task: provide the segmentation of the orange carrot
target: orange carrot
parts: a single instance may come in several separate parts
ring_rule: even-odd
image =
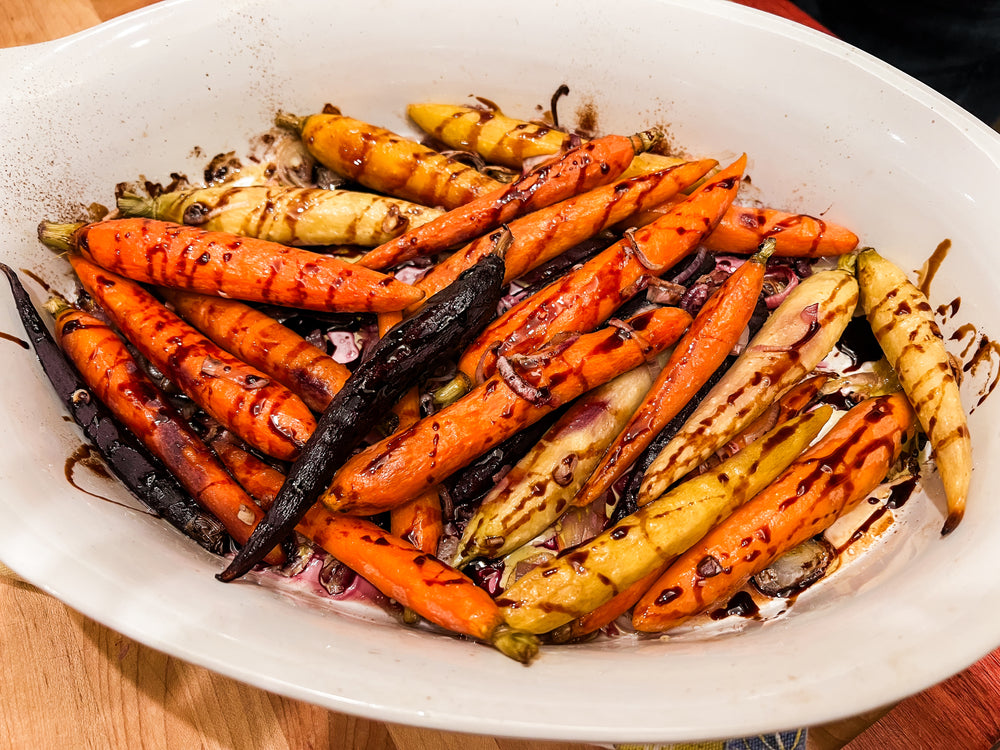
[[[746,162],[744,155],[727,168],[708,179],[685,200],[655,222],[632,233],[579,268],[512,308],[488,327],[464,353],[459,362],[459,371],[472,382],[480,382],[494,372],[498,357],[532,350],[559,333],[592,331],[624,302],[640,290],[644,279],[662,273],[688,255],[704,236],[717,222],[736,194]]]
[[[854,250],[857,246],[859,239],[855,233],[843,226],[808,215],[784,212],[769,208],[753,208],[745,206],[733,206],[726,213],[715,230],[705,238],[705,247],[716,252],[752,252],[755,247],[768,238],[775,239],[775,257],[810,257],[842,255]]]
[[[343,115],[336,108],[328,107],[321,113],[299,118],[285,114],[278,114],[277,124],[295,127],[309,152],[321,163],[338,173],[374,190],[431,207],[454,208],[500,187],[500,183],[468,166],[387,130]]]
[[[196,403],[220,423],[230,428],[244,440],[268,455],[283,459],[293,459],[315,428],[317,422],[304,403],[286,388],[219,348],[170,311],[138,284],[105,270],[75,254],[68,258],[84,288],[105,311],[122,334],[155,366]]]
[[[367,268],[384,269],[416,257],[434,254],[481,235],[520,216],[613,181],[623,173],[636,153],[647,150],[660,138],[659,134],[646,132],[630,137],[611,135],[594,140],[568,151],[563,155],[545,163],[509,185],[468,202],[438,217],[425,225],[416,227],[368,252],[357,262]]]
[[[350,375],[350,370],[273,318],[242,302],[177,290],[160,288],[160,295],[170,303],[179,315],[225,350],[283,384],[304,401],[314,412],[322,412]]]
[[[610,226],[624,220],[639,210],[659,204],[693,184],[718,164],[713,159],[683,163],[668,169],[623,180],[607,186],[600,187],[529,214],[507,224],[513,239],[505,257],[506,267],[505,284],[515,279]],[[489,235],[474,241],[435,265],[431,271],[414,285],[428,297],[456,279],[460,273],[490,251],[494,243]],[[408,308],[408,313],[422,305],[422,301]]]
[[[90,314],[63,305],[54,310],[56,334],[60,345],[97,396],[115,415],[153,454],[157,456],[198,503],[218,519],[237,542],[245,543],[253,529],[264,516],[261,510],[232,478],[149,378],[142,371],[122,341],[109,326]],[[276,547],[265,560],[270,563],[280,563],[284,555]]]
[[[390,512],[390,528],[393,534],[411,543],[420,550],[432,554],[436,554],[443,532],[443,523],[441,502],[436,486],[423,491]],[[399,421],[396,432],[407,429],[420,419],[420,402],[418,389],[412,388],[400,398],[394,409]],[[385,313],[378,316],[378,323],[381,335],[401,320],[401,313]]]
[[[295,529],[367,580],[384,594],[445,629],[491,643],[506,655],[523,662],[531,661],[537,651],[537,642],[531,637],[505,627],[497,606],[489,595],[463,574],[394,534],[385,531],[371,521],[333,512],[318,505],[308,511]],[[266,507],[273,503],[285,478],[282,473],[243,450],[230,438],[220,434],[213,442],[213,446],[235,477]]]
[[[265,511],[273,504],[286,476],[279,470],[249,452],[246,445],[227,430],[214,431],[209,441],[212,450],[235,479],[260,506]]]
[[[758,208],[734,204],[725,213],[717,226],[702,242],[703,247],[713,252],[742,254],[751,253],[767,238],[775,239],[774,257],[814,257],[844,255],[857,247],[859,239],[855,233],[843,226],[808,215],[785,212],[770,208]],[[644,212],[636,217],[635,224],[642,225],[655,220],[663,213],[670,210],[669,202]]]
[[[434,486],[478,456],[575,397],[640,364],[674,343],[690,321],[690,315],[676,308],[660,308],[634,316],[629,322],[571,339],[524,357],[502,358],[498,374],[454,403],[355,455],[345,463],[320,499],[331,509],[367,515],[395,507],[429,486]]]
[[[916,424],[913,409],[901,393],[867,399],[849,411],[817,444],[810,448],[764,491],[738,509],[678,558],[641,598],[633,613],[633,625],[641,631],[667,630],[734,594],[751,578],[788,550],[826,529],[841,515],[851,509],[881,483]]]
[[[766,242],[758,253],[737,268],[703,306],[631,419],[607,450],[598,466],[574,500],[574,504],[584,506],[593,502],[623,475],[656,436],[681,410],[722,363],[738,342],[750,319],[762,289],[767,260],[773,248],[773,242]]]
[[[142,218],[104,220],[88,224],[55,224],[44,221],[39,228],[39,236],[43,243],[59,251],[76,249],[98,265],[134,281],[237,299],[323,311],[378,312],[403,309],[423,297],[423,293],[409,285],[377,272],[362,268],[337,258],[262,240],[221,232],[210,232],[194,227]]]

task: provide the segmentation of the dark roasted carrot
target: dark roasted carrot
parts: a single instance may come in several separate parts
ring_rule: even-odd
[[[107,220],[88,224],[55,224],[44,221],[39,228],[39,236],[43,243],[59,251],[76,249],[100,266],[135,281],[236,299],[323,311],[378,312],[403,309],[423,297],[423,293],[411,286],[380,273],[362,268],[337,258],[258,239],[220,232],[208,232],[195,227],[141,218]]]
[[[844,226],[808,215],[792,213],[765,207],[759,208],[733,204],[725,213],[715,228],[702,242],[705,248],[714,252],[742,254],[752,253],[765,239],[775,239],[775,257],[814,257],[843,255],[857,248],[859,240],[856,234]],[[670,208],[670,202],[636,215],[636,224],[640,225],[654,220]]]
[[[350,370],[270,316],[239,301],[178,290],[161,288],[160,293],[179,315],[225,350],[283,384],[302,399],[313,411],[322,412],[350,375]]]
[[[54,308],[56,335],[62,348],[95,393],[112,411],[164,464],[192,496],[221,522],[238,543],[245,543],[255,526],[265,515],[230,476],[137,364],[123,342],[109,326],[90,314],[62,305]],[[281,562],[283,555],[276,547],[266,559],[271,563]]]
[[[463,274],[458,281],[437,294],[415,315],[389,329],[375,344],[325,411],[300,456],[292,465],[278,497],[255,533],[218,578],[225,582],[232,581],[249,571],[267,550],[290,534],[307,510],[313,505],[336,471],[396,401],[428,370],[449,359],[492,318],[501,295],[503,266],[501,243],[497,253],[486,257]]]
[[[460,400],[353,456],[339,471],[320,499],[332,510],[342,510],[357,514],[370,514],[395,507],[424,489],[437,484],[484,452],[577,396],[646,361],[676,341],[691,320],[689,314],[677,308],[661,308],[635,316],[627,324],[584,335],[522,358],[502,359],[499,373]]]
[[[686,200],[655,222],[632,233],[579,268],[512,308],[487,328],[463,354],[459,363],[459,371],[473,382],[479,382],[493,374],[498,357],[532,350],[559,333],[593,330],[624,302],[639,291],[643,279],[663,272],[685,257],[717,222],[736,194],[746,162],[745,156],[706,181]]]
[[[368,252],[359,259],[359,264],[371,269],[384,269],[416,257],[430,255],[458,245],[519,217],[615,180],[625,171],[635,154],[647,150],[661,138],[659,133],[649,131],[629,137],[610,135],[586,143],[538,167],[509,185],[475,199],[453,209],[422,226],[416,227]]]
[[[420,550],[435,555],[443,533],[443,517],[440,497],[436,486],[423,491],[390,512],[390,529],[393,534],[411,543]],[[420,419],[420,399],[418,389],[414,386],[402,396],[393,409],[399,420],[396,431],[407,429]],[[402,319],[400,313],[385,313],[378,316],[378,323],[381,335]]]
[[[877,487],[899,455],[902,443],[912,434],[916,423],[913,409],[901,393],[867,399],[849,411],[817,444],[808,450],[763,491],[723,521],[675,561],[640,600],[633,611],[633,625],[643,631],[667,630],[737,592],[748,580],[788,550],[824,530]]]
[[[214,430],[208,441],[211,448],[218,458],[236,480],[259,505],[265,511],[273,504],[286,476],[278,469],[252,454],[244,443],[227,430]]]
[[[492,644],[507,656],[527,664],[537,653],[537,641],[532,637],[512,630],[504,626],[497,606],[489,595],[463,574],[393,533],[387,532],[368,520],[331,512],[318,505],[307,511],[295,529],[366,579],[386,595],[430,621],[452,632],[463,634]],[[285,478],[282,473],[251,455],[225,435],[220,435],[211,444],[236,478],[266,508],[276,499]]]
[[[155,515],[162,518],[210,552],[221,554],[229,546],[229,536],[222,524],[198,504],[167,469],[134,435],[94,392],[58,345],[14,270],[0,262],[0,270],[7,276],[17,311],[38,360],[56,395],[95,448],[112,474]]]
[[[70,256],[70,261],[82,285],[107,314],[118,329],[142,354],[187,395],[220,423],[230,428],[244,440],[268,455],[283,459],[294,458],[316,427],[316,421],[304,403],[288,389],[232,356],[201,335],[136,283],[105,270],[75,254]]]
[[[736,269],[702,307],[634,415],[607,450],[598,466],[573,502],[581,507],[593,502],[623,475],[655,437],[691,399],[722,363],[738,342],[751,317],[762,289],[767,259],[773,249],[773,242],[765,242],[760,251]]]
[[[505,284],[510,282],[608,227],[624,220],[638,210],[659,204],[693,184],[718,164],[713,159],[684,163],[662,171],[631,178],[598,188],[531,213],[508,224],[513,240],[505,258],[507,266]],[[435,265],[430,272],[414,285],[429,296],[453,281],[461,271],[473,264],[493,246],[487,235],[472,242]],[[423,304],[418,301],[408,312]]]
[[[374,190],[427,206],[451,209],[500,187],[500,183],[468,166],[387,130],[343,115],[337,109],[328,107],[324,112],[303,117],[297,117],[282,113],[276,119],[279,125],[296,129],[308,151],[321,163],[338,173]]]

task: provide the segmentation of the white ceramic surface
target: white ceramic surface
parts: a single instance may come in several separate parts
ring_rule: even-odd
[[[594,104],[600,130],[630,132],[654,123],[667,125],[675,145],[723,160],[746,150],[755,190],[772,204],[805,210],[848,224],[907,269],[916,269],[946,237],[953,246],[931,289],[935,306],[961,297],[960,310],[945,332],[964,322],[992,337],[1000,309],[995,221],[1000,195],[1000,136],[946,100],[864,53],[792,23],[719,0],[372,2],[226,0],[210,3],[181,0],[155,6],[67,39],[0,53],[0,218],[2,259],[55,282],[65,267],[34,239],[41,218],[68,218],[93,201],[112,204],[114,183],[142,175],[164,182],[176,170],[197,174],[212,153],[246,150],[249,137],[266,129],[276,108],[304,113],[331,102],[362,119],[405,130],[404,104],[420,100],[464,102],[470,94],[488,97],[513,114],[532,114],[562,82],[570,86],[562,117],[584,103]],[[734,634],[707,629],[669,640],[631,641],[549,648],[527,669],[481,645],[321,608],[249,582],[226,586],[213,580],[220,563],[154,519],[77,491],[64,479],[64,460],[79,443],[31,355],[2,341],[4,367],[0,371],[0,560],[78,610],[153,647],[271,690],[367,717],[468,732],[599,741],[678,740],[730,736],[808,725],[863,711],[920,690],[960,670],[1000,644],[1000,506],[987,489],[1000,483],[998,433],[1000,397],[989,398],[971,414],[976,464],[967,519],[951,537],[939,539],[940,501],[914,497],[901,524],[870,554],[800,601],[788,615]],[[22,335],[8,295],[0,304],[0,331]],[[974,371],[964,387],[974,401],[995,360]],[[94,492],[134,505],[118,488],[90,479]]]

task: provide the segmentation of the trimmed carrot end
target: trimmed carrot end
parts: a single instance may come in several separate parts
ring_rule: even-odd
[[[119,210],[123,215],[128,217],[155,218],[154,201],[131,193],[124,193],[118,197],[116,203]]]
[[[307,118],[286,112],[280,111],[276,113],[274,120],[276,126],[297,132],[301,132],[305,124]]]
[[[949,513],[941,530],[941,535],[945,536],[951,533],[959,524],[964,516],[964,502],[961,507],[950,509]]]
[[[490,636],[489,642],[503,654],[527,666],[532,662],[539,652],[539,639],[534,635],[513,629],[505,625],[498,625]]]
[[[43,220],[38,226],[37,232],[39,240],[48,247],[58,252],[67,252],[73,248],[72,238],[77,229],[85,225],[81,223],[71,223],[61,224]]]

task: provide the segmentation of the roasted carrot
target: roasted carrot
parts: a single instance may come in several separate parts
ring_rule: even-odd
[[[640,505],[649,502],[665,492],[672,484],[697,467],[753,421],[779,397],[814,369],[836,344],[854,313],[858,300],[858,286],[853,274],[841,268],[814,273],[801,281],[772,313],[729,370],[700,403],[674,437],[663,449],[645,472],[637,500]]]
[[[866,399],[848,412],[817,444],[808,450],[765,490],[732,514],[676,560],[640,600],[633,612],[633,626],[642,631],[660,631],[669,629],[738,591],[748,580],[788,550],[826,529],[841,515],[858,503],[882,482],[916,424],[914,411],[902,393]]]
[[[143,373],[122,341],[110,327],[92,315],[63,304],[52,305],[59,344],[95,393],[112,411],[164,464],[192,496],[221,522],[238,543],[245,543],[255,526],[265,515],[236,483],[148,377]],[[266,559],[271,564],[284,559],[280,549],[274,548]]]
[[[537,640],[506,626],[498,608],[488,593],[463,574],[365,519],[329,512],[321,507],[309,511],[298,526],[302,532],[388,596],[442,627],[490,643],[507,655],[527,664],[537,652]]]
[[[717,459],[724,460],[741,450],[776,425],[798,414],[807,407],[830,377],[827,373],[821,373],[807,378],[788,390],[741,432],[716,452]]]
[[[556,643],[565,643],[583,640],[615,621],[630,610],[663,572],[663,567],[657,567],[598,606],[586,613],[552,630],[549,638]]]
[[[54,391],[112,474],[155,515],[162,518],[210,552],[220,555],[228,547],[229,537],[223,525],[196,502],[159,460],[134,435],[95,393],[59,346],[32,302],[15,271],[1,262],[0,270],[7,276],[17,311],[38,360]]]
[[[390,529],[393,534],[411,543],[419,549],[430,554],[436,554],[443,532],[443,517],[440,497],[436,486],[423,491],[390,512]],[[410,427],[420,419],[420,396],[417,388],[413,387],[404,394],[393,408],[398,418],[397,432]],[[402,320],[401,313],[385,313],[378,316],[379,331],[381,335]]]
[[[900,268],[869,247],[858,253],[857,274],[861,289],[861,303],[876,338],[896,372],[901,386],[913,405],[934,452],[935,462],[944,486],[948,515],[942,529],[942,534],[950,533],[962,519],[971,478],[972,466],[971,440],[956,378],[931,306],[923,292],[911,282]]]
[[[636,153],[647,150],[662,137],[657,131],[647,131],[630,137],[611,135],[594,140],[540,166],[509,185],[472,200],[419,227],[414,228],[368,252],[357,261],[360,265],[374,269],[385,269],[416,257],[431,255],[458,245],[524,215],[613,181],[622,174]]]
[[[660,274],[685,257],[715,224],[735,196],[746,161],[745,155],[703,184],[686,200],[655,222],[632,233],[577,269],[509,310],[483,332],[459,359],[459,371],[471,382],[479,382],[493,374],[498,357],[532,350],[557,334],[593,330],[624,302],[640,291],[642,279]]]
[[[508,117],[498,110],[436,104],[409,104],[407,111],[410,118],[423,130],[452,148],[473,151],[480,154],[487,162],[519,169],[528,160],[558,153],[574,146],[579,138],[557,128]],[[629,177],[662,170],[683,161],[679,158],[644,152],[636,156],[624,176]]]
[[[506,627],[492,598],[464,575],[395,534],[387,532],[368,520],[331,512],[319,505],[308,510],[295,529],[370,582],[384,594],[432,622],[452,632],[463,634],[489,643],[508,656],[524,663],[531,662],[539,646],[534,638]],[[225,435],[219,435],[212,444],[222,460],[237,479],[265,508],[274,502],[285,479],[283,474],[250,454]]]
[[[768,433],[742,452],[712,470],[687,481],[656,502],[642,508],[592,539],[529,571],[506,589],[498,600],[508,624],[520,630],[541,634],[563,625],[603,604],[685,550],[719,521],[763,489],[788,466],[817,435],[833,411],[827,405],[814,412],[803,415]]]
[[[169,310],[138,284],[96,266],[79,255],[73,254],[69,259],[82,285],[107,314],[123,336],[180,389],[217,421],[233,430],[244,440],[268,455],[283,459],[294,458],[315,428],[316,421],[304,403],[284,386],[272,381],[264,374],[240,361],[207,339]]]
[[[767,207],[759,208],[733,204],[726,212],[713,231],[701,243],[708,250],[720,253],[750,254],[766,239],[775,239],[774,257],[814,257],[843,255],[855,249],[859,241],[857,235],[844,226],[804,214],[791,213]],[[653,221],[670,208],[669,202],[638,214],[633,223],[640,225]]]
[[[501,183],[437,152],[382,128],[342,115],[336,108],[327,107],[322,113],[301,117],[280,113],[276,119],[277,124],[297,130],[308,151],[321,163],[338,173],[374,190],[423,205],[451,209],[501,187]]]
[[[229,185],[164,193],[147,199],[127,192],[118,197],[117,204],[121,215],[154,219],[196,226],[207,231],[221,231],[296,246],[351,245],[374,247],[439,216],[442,211],[394,198],[357,191],[279,186],[235,186]]]
[[[270,316],[242,302],[161,287],[159,293],[179,315],[225,350],[284,385],[303,400],[314,412],[322,412],[350,375],[350,370]]]
[[[627,471],[642,452],[675,415],[687,404],[737,344],[751,317],[762,289],[767,260],[773,249],[773,241],[765,241],[758,252],[735,270],[701,308],[688,331],[684,335],[638,409],[604,454],[598,466],[573,502],[582,506],[593,502]]]
[[[502,244],[498,244],[497,253],[487,256],[463,274],[456,282],[437,294],[415,315],[389,329],[375,344],[324,412],[298,459],[292,464],[279,496],[254,534],[218,578],[225,582],[232,581],[249,571],[269,548],[286,537],[317,499],[336,471],[389,409],[429,369],[450,358],[492,318],[501,295],[503,270]]]
[[[507,225],[513,236],[513,241],[507,253],[505,283],[512,281],[607,228],[622,221],[644,207],[656,205],[695,182],[716,165],[714,159],[682,163],[663,171],[619,181],[611,185],[600,187],[514,220]],[[492,247],[491,239],[488,235],[470,243],[436,264],[428,274],[414,284],[429,296],[453,281],[462,272]],[[416,302],[408,311],[416,309],[423,302]]]
[[[407,116],[422,130],[449,147],[477,153],[489,163],[520,169],[525,161],[554,154],[572,147],[575,140],[570,133],[548,126],[507,117],[499,109],[432,103],[414,103],[407,106]]]
[[[101,267],[136,281],[230,298],[324,311],[379,312],[403,309],[423,297],[423,292],[378,272],[360,268],[337,258],[261,240],[148,219],[133,218],[108,220],[87,224],[55,224],[44,221],[39,228],[39,236],[43,243],[59,251],[77,250]]]
[[[344,464],[320,499],[331,509],[366,515],[395,507],[421,491],[440,482],[479,455],[575,397],[640,364],[674,343],[690,321],[690,316],[678,308],[661,308],[635,316],[625,324],[577,337],[528,356],[501,359],[497,375],[457,401],[399,433],[361,451]]]

